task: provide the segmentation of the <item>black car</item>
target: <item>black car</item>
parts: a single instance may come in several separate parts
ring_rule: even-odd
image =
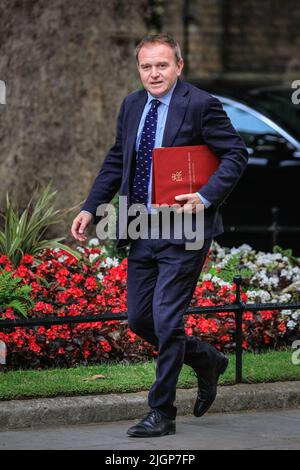
[[[193,82],[195,85],[210,92],[220,100],[233,125],[245,141],[249,154],[249,163],[241,179],[226,201],[222,208],[225,231],[218,239],[221,244],[227,246],[235,246],[242,243],[247,243],[257,249],[270,250],[276,243],[286,249],[291,247],[295,255],[300,256],[300,217],[298,187],[300,183],[300,104],[293,103],[292,96],[295,91],[291,86],[258,86],[247,84],[229,84]]]

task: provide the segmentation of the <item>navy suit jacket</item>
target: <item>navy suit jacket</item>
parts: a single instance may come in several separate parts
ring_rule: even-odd
[[[204,238],[215,237],[224,231],[220,208],[238,181],[246,167],[248,159],[247,149],[242,139],[233,127],[219,100],[203,90],[197,88],[186,82],[178,80],[171,99],[162,143],[162,147],[200,145],[207,144],[220,160],[220,165],[207,184],[198,189],[204,197],[212,203],[210,207],[204,210]],[[82,208],[92,213],[95,225],[101,218],[95,215],[98,205],[110,202],[118,190],[120,196],[127,196],[129,204],[132,189],[135,169],[135,146],[138,127],[147,98],[147,91],[139,90],[127,96],[122,103],[117,122],[116,140],[113,146],[109,151],[91,189],[90,193]],[[117,246],[120,247],[129,243],[130,239],[120,239],[120,234],[117,226]],[[174,243],[182,243],[186,240],[169,240]]]

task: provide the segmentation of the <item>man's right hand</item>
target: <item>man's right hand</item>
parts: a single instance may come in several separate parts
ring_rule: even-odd
[[[86,242],[88,237],[84,234],[85,230],[92,221],[93,217],[93,215],[86,212],[80,212],[73,221],[71,229],[72,236],[77,240],[81,242]]]

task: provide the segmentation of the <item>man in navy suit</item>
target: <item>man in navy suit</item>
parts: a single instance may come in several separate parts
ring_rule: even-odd
[[[98,206],[109,202],[118,191],[120,196],[126,196],[129,207],[132,202],[144,202],[151,217],[151,153],[153,147],[208,145],[220,161],[219,167],[199,192],[178,195],[175,202],[182,202],[177,212],[185,211],[194,217],[199,210],[204,210],[204,243],[202,248],[186,249],[185,238],[154,239],[150,237],[133,240],[126,234],[118,232],[117,247],[130,243],[128,259],[127,292],[128,322],[130,329],[158,348],[156,379],[149,393],[148,400],[150,411],[138,424],[126,431],[131,437],[150,437],[174,434],[177,409],[174,404],[179,373],[184,363],[192,367],[196,373],[198,381],[198,392],[194,408],[194,416],[201,416],[207,411],[215,399],[218,379],[227,367],[228,359],[211,345],[194,336],[185,335],[183,316],[190,302],[213,238],[223,232],[223,227],[220,207],[237,183],[247,164],[247,151],[243,142],[232,126],[218,99],[205,92],[179,79],[184,65],[178,43],[168,34],[146,36],[136,48],[137,66],[144,88],[129,95],[123,101],[118,118],[115,144],[109,151],[87,199],[80,212],[74,220],[71,231],[75,239],[83,242],[87,240],[84,230],[92,222],[97,223],[101,218],[96,214]],[[153,136],[147,135],[150,124]]]

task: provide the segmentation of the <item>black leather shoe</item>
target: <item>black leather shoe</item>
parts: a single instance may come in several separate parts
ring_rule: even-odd
[[[220,375],[224,373],[228,365],[229,359],[222,353],[218,352],[217,355],[215,365],[210,371],[204,374],[195,366],[193,366],[197,376],[198,382],[198,393],[193,412],[196,417],[200,417],[206,413],[213,403],[216,397],[217,393],[217,386],[218,380]]]
[[[175,434],[176,430],[176,426],[175,421],[163,416],[157,409],[153,409],[136,425],[128,429],[127,434],[132,437],[158,437],[171,434]]]

